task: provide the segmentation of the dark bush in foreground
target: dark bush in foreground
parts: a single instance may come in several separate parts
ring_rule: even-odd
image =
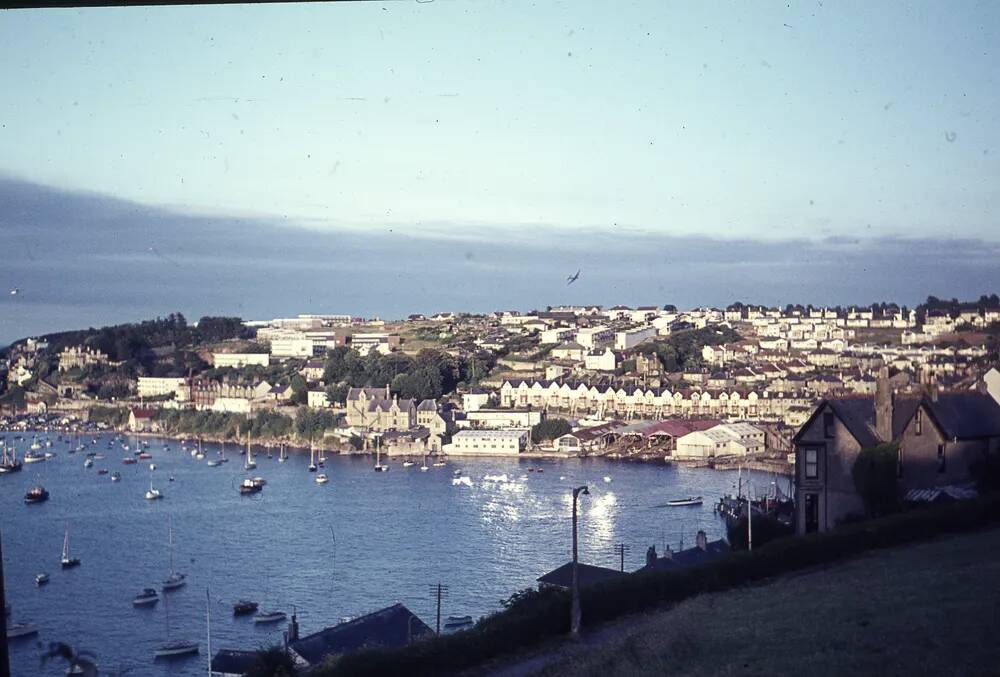
[[[751,527],[752,531],[753,547],[759,548],[776,539],[791,536],[795,533],[793,527],[768,516],[754,516]],[[746,517],[743,517],[727,526],[727,539],[731,545],[733,550],[747,550],[748,528]]]
[[[627,614],[646,611],[704,593],[725,589],[808,567],[823,565],[864,551],[924,540],[942,534],[957,533],[1000,523],[1000,494],[979,499],[900,513],[882,519],[846,525],[834,531],[802,537],[780,538],[751,552],[741,551],[708,565],[673,571],[643,571],[589,588],[582,591],[583,626],[609,621]],[[343,656],[330,667],[314,673],[321,677],[393,675],[437,675],[454,673],[512,651],[523,649],[568,632],[569,598],[567,593],[553,592],[527,596],[517,599],[508,609],[483,619],[474,629],[449,636],[431,638],[401,649],[365,651]]]

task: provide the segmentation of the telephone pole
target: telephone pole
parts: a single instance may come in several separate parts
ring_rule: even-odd
[[[436,596],[436,634],[440,636],[441,616],[441,604],[443,596],[447,596],[449,586],[443,585],[440,582],[430,586],[430,592]]]
[[[615,550],[616,554],[620,556],[620,571],[624,573],[624,566],[625,554],[630,551],[630,546],[624,543],[620,543],[615,545]]]

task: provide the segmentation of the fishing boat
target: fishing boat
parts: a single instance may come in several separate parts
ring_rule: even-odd
[[[233,604],[233,616],[242,616],[251,614],[256,612],[258,608],[258,603],[253,601],[244,600],[240,600]]]
[[[6,638],[9,640],[17,639],[37,635],[39,631],[38,627],[30,623],[18,623],[7,626],[6,633]]]
[[[170,567],[168,576],[163,582],[162,587],[164,592],[172,591],[184,586],[186,583],[186,574],[181,573],[174,571],[173,543],[172,528],[172,522],[170,522],[168,528],[168,538],[169,560]]]
[[[252,478],[245,478],[239,486],[239,493],[242,495],[249,495],[258,493],[262,491],[263,485],[255,483]]]
[[[390,469],[388,465],[381,464],[380,457],[380,439],[382,438],[377,438],[376,443],[376,463],[374,467],[374,471],[379,472],[386,472]]]
[[[133,606],[151,606],[156,604],[159,600],[159,594],[154,588],[145,588],[135,597],[134,597],[132,602]]]
[[[67,523],[64,533],[64,541],[61,559],[61,565],[63,569],[72,568],[81,565],[81,559],[70,556],[69,543],[68,525]]]
[[[40,587],[48,583],[50,579],[50,577],[48,573],[43,572],[35,575],[35,582],[36,586]]]
[[[315,482],[319,484],[324,484],[328,482],[328,476],[324,473],[319,473],[315,478]]]
[[[667,501],[666,505],[672,507],[701,505],[703,502],[701,495],[696,497],[688,497],[669,500]]]
[[[29,489],[24,498],[24,502],[27,504],[32,504],[39,503],[49,500],[49,492],[43,487],[39,485]]]
[[[272,611],[259,612],[254,617],[254,624],[268,624],[280,622],[286,619],[287,615],[286,613],[281,611],[271,610]]]

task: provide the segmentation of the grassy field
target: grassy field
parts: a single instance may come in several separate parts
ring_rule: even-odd
[[[766,584],[697,597],[666,611],[628,619],[599,631],[600,641],[556,650],[558,658],[539,673],[548,677],[589,675],[603,677],[634,675],[777,675],[786,674],[971,675],[1000,674],[1000,530],[991,530],[867,555],[829,568],[786,577]],[[523,663],[527,674],[541,667],[536,660]]]

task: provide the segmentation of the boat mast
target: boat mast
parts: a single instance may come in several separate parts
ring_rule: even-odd
[[[168,524],[169,562],[170,567],[169,570],[170,576],[173,576],[174,572],[173,546],[172,531],[172,519]]]
[[[64,542],[62,554],[62,560],[64,561],[68,559],[69,553],[69,545],[68,526],[68,522],[65,527],[64,536]]]
[[[208,665],[208,677],[212,677],[212,671],[211,664],[212,660],[211,639],[210,610],[210,597],[209,590],[206,586],[206,621]]]

